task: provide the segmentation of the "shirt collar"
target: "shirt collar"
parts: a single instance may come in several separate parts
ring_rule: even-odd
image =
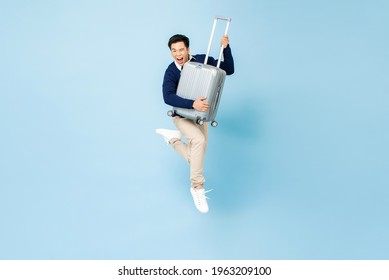
[[[179,71],[181,71],[183,66],[180,66],[176,61],[175,59],[174,62]],[[189,60],[187,61],[191,61],[192,59],[196,59],[191,55],[189,53]]]

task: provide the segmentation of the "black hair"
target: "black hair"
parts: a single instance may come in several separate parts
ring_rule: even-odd
[[[189,38],[184,35],[178,34],[174,35],[169,39],[168,45],[169,49],[171,49],[171,45],[178,42],[183,42],[186,48],[189,48]]]

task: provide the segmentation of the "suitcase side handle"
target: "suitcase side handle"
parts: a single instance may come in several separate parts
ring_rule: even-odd
[[[231,20],[231,18],[229,17],[216,16],[214,20],[214,21],[211,34],[210,39],[207,50],[206,55],[204,62],[204,64],[207,64],[208,59],[212,43],[215,31],[216,25],[218,20],[222,20],[227,21],[226,28],[224,34],[225,35],[227,35],[229,27]],[[220,50],[217,66],[218,69],[220,67],[221,59],[223,51],[223,46],[221,46],[221,50]]]

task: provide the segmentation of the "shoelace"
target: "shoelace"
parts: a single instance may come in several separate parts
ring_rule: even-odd
[[[205,200],[206,199],[212,199],[208,197],[205,195],[205,194],[209,192],[213,191],[213,189],[207,190],[200,194],[200,192],[196,191],[196,190],[195,188],[195,192],[197,196],[201,199],[203,196]]]
[[[211,190],[204,191],[204,195],[206,199],[212,199],[208,197],[205,195],[205,194],[209,192],[213,191],[213,189],[209,189]]]

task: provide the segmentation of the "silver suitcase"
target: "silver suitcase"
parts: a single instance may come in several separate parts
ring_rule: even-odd
[[[202,125],[206,122],[211,122],[212,127],[216,127],[218,124],[215,119],[221,96],[226,75],[225,71],[219,68],[223,51],[223,45],[221,48],[217,66],[206,65],[207,63],[214,35],[216,24],[218,20],[223,20],[227,21],[226,28],[224,34],[227,35],[228,30],[231,19],[226,17],[215,17],[210,40],[207,51],[204,63],[194,62],[187,62],[183,67],[176,94],[183,98],[195,100],[201,97],[206,97],[206,101],[210,104],[210,108],[205,112],[201,112],[194,109],[190,109],[175,107],[171,111],[167,112],[169,116],[173,116],[177,115],[196,121],[197,124]]]

